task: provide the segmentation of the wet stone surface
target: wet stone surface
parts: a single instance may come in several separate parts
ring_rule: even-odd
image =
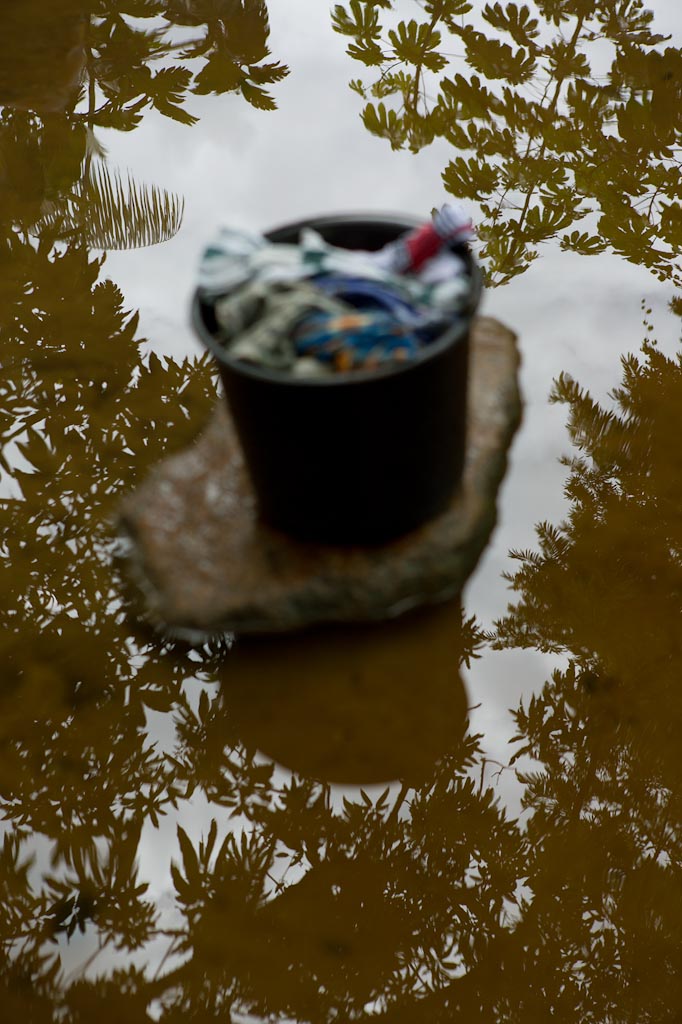
[[[191,448],[160,463],[142,485],[124,501],[120,514],[120,528],[130,539],[127,568],[135,586],[143,594],[147,612],[154,621],[175,634],[232,630],[242,633],[271,633],[295,630],[320,622],[356,622],[387,619],[419,605],[437,602],[459,593],[475,566],[495,524],[497,492],[506,467],[506,454],[522,414],[517,375],[519,361],[514,333],[493,318],[480,317],[473,326],[471,341],[467,457],[462,486],[445,513],[397,541],[375,548],[341,548],[296,542],[258,522],[255,500],[229,414],[221,402],[203,435]]]

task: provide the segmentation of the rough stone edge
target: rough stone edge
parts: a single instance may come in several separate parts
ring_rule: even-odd
[[[486,461],[483,477],[486,492],[493,496],[485,515],[478,520],[479,527],[466,546],[454,544],[449,561],[443,547],[434,539],[430,540],[432,567],[423,571],[418,582],[410,580],[403,589],[392,587],[395,597],[381,608],[365,608],[362,614],[357,614],[355,605],[338,600],[322,603],[312,576],[298,595],[289,592],[285,601],[281,598],[273,603],[267,618],[253,605],[244,605],[237,614],[217,618],[212,622],[171,622],[163,598],[163,589],[154,578],[154,570],[143,554],[144,548],[130,519],[125,513],[125,504],[116,525],[122,548],[120,555],[130,582],[140,592],[133,599],[141,614],[153,628],[169,636],[192,643],[202,643],[211,635],[289,633],[325,623],[351,623],[378,622],[396,618],[416,608],[440,603],[458,595],[476,567],[497,523],[497,503],[499,488],[507,469],[511,444],[521,422],[523,408],[518,378],[521,356],[516,346],[505,401],[509,413],[497,454]],[[480,317],[505,331],[515,346],[517,335],[510,328],[491,317]],[[160,473],[168,461],[186,457],[186,449],[161,461],[149,476]],[[348,576],[346,581],[352,591],[361,582]],[[210,427],[210,422],[194,443],[200,445]]]

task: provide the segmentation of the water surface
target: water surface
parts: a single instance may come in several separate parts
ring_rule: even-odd
[[[3,819],[0,986],[8,1020],[288,1020],[670,1022],[682,1016],[681,782],[678,750],[681,526],[679,299],[680,14],[660,0],[651,19],[636,0],[502,4],[358,2],[332,11],[306,0],[276,10],[254,0],[12,0],[0,14],[0,309],[3,602],[0,690],[0,796]],[[153,635],[130,611],[123,593],[112,525],[120,499],[162,458],[199,434],[216,399],[216,380],[186,325],[198,251],[218,220],[260,229],[313,213],[362,209],[425,214],[449,192],[470,203],[479,224],[478,254],[489,278],[485,311],[510,323],[521,337],[525,415],[500,500],[498,530],[460,601],[378,627],[334,629],[263,642],[216,638],[194,648]]]

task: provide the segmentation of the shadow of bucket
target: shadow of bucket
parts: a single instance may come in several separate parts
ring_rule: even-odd
[[[301,540],[344,545],[384,543],[412,530],[445,510],[461,478],[465,455],[468,349],[470,325],[480,297],[482,277],[467,247],[456,248],[466,262],[470,295],[465,309],[439,338],[423,347],[412,362],[365,371],[344,372],[317,379],[302,379],[233,359],[216,338],[213,310],[196,291],[192,307],[193,325],[199,337],[217,361],[225,393],[258,500],[260,516],[265,523]],[[284,226],[265,235],[273,243],[296,243],[303,227],[315,228],[328,243],[344,248],[376,250],[415,227],[419,222],[387,216],[325,216]]]
[[[224,732],[299,775],[322,782],[352,785],[384,784],[397,779],[418,787],[442,757],[460,748],[468,721],[468,700],[460,672],[463,650],[461,605],[458,599],[443,605],[414,611],[399,619],[368,625],[329,626],[280,637],[239,637],[222,666]]]

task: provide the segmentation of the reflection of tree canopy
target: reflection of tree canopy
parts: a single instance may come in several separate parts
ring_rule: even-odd
[[[145,943],[155,916],[135,880],[135,855],[141,826],[178,797],[163,760],[146,738],[144,707],[159,703],[154,694],[163,680],[166,703],[192,666],[181,657],[172,669],[165,664],[161,645],[135,641],[125,620],[111,567],[110,519],[119,494],[170,444],[182,444],[197,427],[196,418],[214,391],[206,362],[163,363],[154,356],[141,360],[135,318],[124,311],[121,294],[110,281],[98,281],[101,263],[80,246],[55,250],[49,237],[34,245],[12,232],[4,243],[1,284],[3,385],[0,401],[3,539],[2,630],[0,684],[0,791],[5,821],[12,824],[2,854],[3,903],[0,938],[5,958],[4,983],[20,992],[22,975],[38,990],[52,960],[45,960],[47,940],[95,920],[101,935],[126,950]],[[25,844],[30,835],[48,843],[52,865],[37,890],[31,881]]]
[[[243,837],[228,834],[216,858],[205,844],[197,850],[180,834],[182,861],[173,873],[177,897],[190,925],[177,934],[177,950],[190,960],[154,986],[171,1007],[196,1005],[201,985],[211,1006],[239,1003],[257,1014],[285,1014],[299,1020],[362,1019],[368,1002],[386,1009],[410,1002],[433,985],[439,988],[483,957],[487,943],[508,926],[508,900],[513,900],[518,868],[519,837],[493,801],[493,794],[472,780],[468,769],[479,756],[475,739],[462,740],[454,722],[436,765],[423,772],[422,781],[371,797],[365,793],[341,801],[330,785],[295,774],[288,780],[261,759],[245,759],[242,734],[244,690],[255,682],[246,662],[260,653],[253,648],[225,659],[222,695],[182,710],[178,720],[177,770],[190,786],[200,786],[213,802],[244,823]],[[278,649],[298,667],[302,686],[311,667],[305,654],[311,639],[304,636],[297,641],[273,641],[271,653],[259,664],[273,666]],[[353,640],[351,634],[322,633],[330,659]],[[427,616],[419,624],[408,620],[401,628],[417,638],[433,635]],[[355,631],[362,658],[374,659],[369,629]],[[413,664],[404,681],[414,687],[416,671],[429,671],[427,666]],[[475,637],[466,629],[460,639],[467,657]],[[451,616],[437,628],[459,632]],[[243,685],[239,679],[242,664],[247,669]],[[350,697],[357,683],[348,678]],[[325,684],[319,676],[310,683]]]
[[[143,1019],[153,999],[163,1020],[228,1018],[231,1008],[308,1020],[467,1021],[665,1022],[682,1003],[679,975],[680,868],[679,703],[674,684],[678,656],[679,479],[673,435],[682,387],[682,365],[647,345],[644,361],[626,360],[619,415],[602,410],[567,379],[557,393],[572,404],[571,433],[584,455],[573,463],[571,516],[561,529],[542,528],[542,553],[527,556],[516,582],[522,601],[500,626],[495,642],[569,653],[570,661],[516,717],[521,745],[539,764],[525,779],[526,826],[508,821],[478,779],[481,755],[475,741],[456,736],[419,783],[338,803],[326,783],[281,772],[243,741],[232,676],[239,663],[224,644],[193,651],[148,637],[132,628],[124,613],[111,560],[110,522],[119,497],[166,449],[186,443],[212,402],[213,387],[206,363],[172,364],[141,356],[135,318],[125,313],[120,294],[80,247],[34,246],[13,236],[0,288],[17,326],[0,334],[5,376],[1,402],[3,554],[11,570],[3,578],[0,696],[0,802],[11,831],[0,850],[0,994],[14,1017],[29,1010],[37,1020]],[[181,831],[173,869],[172,918],[163,918],[136,871],[141,832],[197,794],[210,801],[216,823],[198,843]],[[82,936],[126,957],[163,938],[172,954],[157,978],[133,967],[65,979],[55,945]],[[168,754],[149,741],[147,719],[164,714],[175,729],[175,748]],[[460,658],[470,657],[477,636],[469,626],[462,634]],[[45,851],[32,867],[31,850]]]
[[[111,522],[121,495],[169,449],[186,444],[213,402],[213,381],[207,361],[164,362],[142,354],[136,316],[125,312],[121,295],[80,242],[57,245],[48,223],[35,241],[18,225],[8,230],[1,257],[0,300],[7,315],[0,330],[4,377],[0,408],[3,555],[10,570],[3,578],[0,696],[0,803],[10,831],[0,854],[0,996],[14,1017],[29,1011],[51,1022],[144,1017],[152,999],[160,999],[163,1019],[210,1014],[228,1019],[230,1007],[293,1013],[305,1021],[344,1012],[359,1018],[368,999],[390,1007],[474,964],[493,935],[505,930],[518,872],[518,837],[494,801],[469,775],[477,744],[452,732],[436,768],[423,768],[424,783],[379,798],[359,797],[334,808],[329,785],[296,775],[285,777],[241,740],[228,673],[235,662],[224,643],[192,651],[137,632],[126,617],[112,563]],[[218,823],[197,847],[179,830],[180,860],[173,870],[172,920],[151,900],[137,867],[142,832],[199,792],[212,802]],[[127,960],[163,939],[172,955],[157,980],[129,966],[73,978],[61,970],[60,945],[82,941]],[[146,722],[153,715],[163,716],[178,738],[172,755],[151,743]],[[471,653],[477,638],[470,626],[459,637],[457,622],[444,677]],[[24,142],[34,144],[32,115],[18,111],[8,118],[14,129],[25,118]],[[214,693],[207,687],[225,674],[225,687]],[[31,202],[17,180],[17,196]]]
[[[127,619],[112,558],[111,523],[120,497],[165,453],[188,442],[215,400],[212,374],[205,360],[166,362],[144,354],[135,317],[79,237],[56,242],[61,226],[43,207],[80,182],[89,124],[64,111],[35,114],[19,105],[3,112],[1,222],[7,229],[0,250],[2,386],[0,390],[0,512],[3,518],[0,665],[0,802],[6,829],[0,849],[0,998],[6,1018],[86,1024],[94,1019],[144,1021],[153,1000],[161,1021],[230,1019],[232,1010],[294,1017],[301,1021],[374,1020],[386,1023],[556,1020],[594,1024],[666,1023],[680,1013],[681,827],[677,669],[679,662],[680,462],[676,430],[682,391],[682,364],[645,345],[643,360],[626,359],[615,412],[602,409],[568,379],[560,379],[555,396],[571,405],[570,432],[581,454],[570,462],[570,516],[561,528],[541,527],[539,553],[526,553],[513,581],[520,599],[494,635],[497,646],[529,646],[568,657],[568,662],[516,716],[520,749],[537,762],[524,776],[525,824],[508,821],[481,779],[482,753],[476,740],[445,729],[438,756],[420,761],[419,777],[377,794],[343,799],[320,778],[276,770],[249,734],[237,683],[240,652],[219,641],[194,650],[146,634]],[[159,26],[144,30],[98,8],[113,40],[127,39],[130,84],[112,49],[90,113],[138,118],[152,71],[140,71]],[[159,872],[173,859],[169,912],[153,901],[137,869],[143,835],[196,796],[209,802],[214,822],[199,842],[178,829],[179,851],[159,852]],[[159,4],[142,0],[125,11],[140,17],[174,11],[175,25],[212,25],[202,43],[217,68],[233,57],[251,84],[260,49],[235,48],[226,17],[247,18],[244,4]],[[64,943],[80,940],[119,956],[119,968],[66,978],[59,955]],[[472,654],[478,638],[470,622],[455,638],[451,673]],[[170,954],[155,978],[140,968],[153,941],[164,941]],[[167,751],[149,737],[149,722],[165,721],[175,745]],[[423,657],[408,681],[428,696]],[[535,180],[532,194],[547,206],[547,196]],[[193,87],[210,90],[212,71]]]
[[[163,114],[189,125],[196,119],[181,107],[188,94],[239,92],[249,103],[266,110],[277,106],[266,88],[287,76],[288,68],[276,62],[267,62],[269,29],[268,12],[265,0],[147,0],[143,3],[114,0],[94,0],[87,37],[86,85],[103,94],[95,116],[95,124],[126,130],[135,127],[144,108],[151,106]],[[178,27],[198,29],[191,41],[179,43],[173,39]],[[125,15],[154,22],[149,28],[129,23]],[[195,58],[201,61],[201,67],[186,64]]]
[[[468,969],[484,957],[487,944],[505,929],[505,899],[514,897],[519,840],[494,803],[490,791],[482,793],[463,770],[462,759],[476,754],[472,741],[443,759],[430,779],[416,791],[350,799],[338,810],[331,808],[329,787],[294,777],[289,783],[276,785],[262,764],[260,800],[244,807],[250,823],[241,838],[228,835],[214,861],[205,843],[197,852],[181,833],[182,863],[173,871],[176,894],[188,924],[177,936],[178,950],[191,959],[151,989],[164,994],[169,1006],[195,1006],[202,989],[213,1006],[238,1002],[257,1014],[284,1013],[299,1020],[361,1019],[368,1002],[384,1009],[399,1007],[434,986],[441,989],[456,972]]]
[[[681,649],[680,614],[682,467],[677,439],[682,388],[682,361],[665,357],[653,343],[645,343],[642,358],[624,358],[622,386],[614,392],[615,408],[603,408],[567,376],[558,380],[553,398],[570,405],[569,432],[579,454],[566,462],[572,470],[566,490],[572,506],[566,522],[557,528],[544,523],[539,529],[540,551],[518,553],[522,567],[510,579],[520,601],[497,626],[496,646],[527,646],[564,655],[569,661],[516,715],[521,750],[539,762],[539,770],[526,775],[525,805],[532,813],[527,832],[531,856],[528,883],[535,897],[524,918],[524,929],[535,929],[546,945],[536,951],[538,977],[551,978],[553,958],[565,966],[561,1019],[588,1021],[669,1021],[682,1009],[681,953],[682,887],[682,775],[679,758],[679,734],[682,717],[679,671]]]
[[[107,249],[153,244],[171,238],[181,226],[183,201],[162,189],[137,184],[130,177],[109,171],[95,133],[97,128],[135,129],[147,108],[190,126],[197,119],[183,107],[190,94],[238,92],[252,105],[269,110],[276,106],[267,88],[288,74],[286,66],[268,61],[268,11],[262,0],[146,0],[122,3],[105,0],[61,0],[55,7],[51,0],[15,0],[0,15],[0,106],[0,185],[16,205],[18,192],[26,198],[26,181],[30,182],[33,220],[22,222],[38,233],[60,229],[60,239],[81,238],[91,247]],[[178,42],[179,30],[197,29],[190,41]]]
[[[197,120],[182,108],[187,95],[239,91],[248,102],[268,110],[276,106],[266,88],[285,77],[289,69],[277,62],[268,62],[269,15],[264,0],[55,0],[11,0],[2,13],[0,103],[42,110],[60,83],[70,90],[74,105],[81,90],[97,99],[93,124],[127,131],[139,125],[143,109],[151,107],[187,125]],[[178,29],[197,29],[190,40],[178,41]]]
[[[118,497],[164,448],[184,443],[212,389],[205,364],[173,365],[139,358],[134,318],[125,317],[119,294],[81,250],[50,254],[15,250],[19,279],[31,281],[32,293],[14,296],[18,334],[0,339],[8,353],[8,396],[3,407],[5,484],[22,492],[3,502],[5,553],[13,568],[5,583],[0,791],[4,817],[15,827],[0,859],[2,966],[0,984],[16,1013],[41,1004],[45,1020],[85,1021],[96,1011],[113,1020],[160,998],[164,1021],[207,1013],[228,1020],[230,1007],[293,1014],[303,1020],[361,1017],[368,1000],[390,1008],[478,962],[490,940],[505,929],[518,873],[519,839],[492,797],[469,777],[477,742],[452,734],[448,748],[421,785],[372,798],[363,794],[334,808],[330,786],[294,775],[288,778],[241,742],[229,683],[234,661],[224,646],[191,652],[134,634],[126,621],[111,568],[110,519]],[[198,847],[179,829],[180,861],[173,869],[175,921],[163,928],[135,868],[142,827],[201,791],[218,811],[218,821]],[[108,948],[132,954],[163,934],[179,965],[156,981],[133,969],[90,981],[64,979],[50,942],[83,933]],[[145,726],[148,711],[172,714],[178,738],[172,758],[149,744]],[[50,868],[29,871],[29,852],[37,838],[48,845]],[[196,699],[185,680],[210,682],[224,676],[224,688]],[[71,315],[64,317],[61,285],[67,276],[73,289]],[[462,656],[469,656],[477,639],[470,627],[462,633]],[[226,814],[235,819],[224,838]]]
[[[391,0],[353,0],[334,9],[335,30],[353,39],[347,52],[374,71],[374,82],[353,81],[352,86],[367,101],[362,116],[367,129],[399,148],[407,145],[415,152],[441,137],[459,151],[443,172],[444,185],[453,195],[479,201],[485,218],[480,233],[491,281],[501,283],[526,269],[543,241],[559,236],[563,248],[590,255],[610,247],[632,261],[648,266],[661,278],[672,276],[681,241],[679,148],[682,129],[679,98],[682,58],[677,48],[655,49],[665,39],[651,32],[652,15],[639,0],[533,0],[530,5],[487,3],[478,28],[471,24],[472,4],[464,0],[429,0],[415,7],[413,20],[396,20]],[[579,230],[572,226],[585,217],[590,227]],[[608,55],[608,72],[600,74],[605,51]],[[599,40],[600,53],[590,51]]]

